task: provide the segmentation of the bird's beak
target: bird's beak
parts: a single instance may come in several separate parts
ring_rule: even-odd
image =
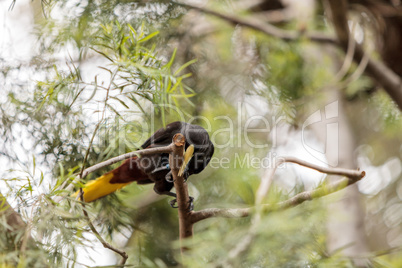
[[[184,159],[181,167],[178,173],[179,176],[182,176],[187,165],[193,156],[194,152],[194,146],[191,144],[184,153]]]

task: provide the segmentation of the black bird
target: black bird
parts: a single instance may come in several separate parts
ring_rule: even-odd
[[[154,189],[156,193],[176,197],[175,193],[170,192],[173,186],[173,182],[169,164],[169,153],[163,153],[139,157],[135,156],[125,161],[122,165],[115,169],[94,180],[87,183],[83,189],[83,198],[85,202],[90,202],[107,195],[135,181],[139,184],[145,184],[154,183]],[[214,147],[205,129],[197,125],[189,124],[181,121],[177,121],[166,125],[166,128],[162,128],[156,131],[141,147],[144,149],[165,146],[169,145],[172,141],[174,135],[180,133],[184,135],[186,155],[183,163],[185,163],[189,160],[188,164],[184,168],[180,170],[186,180],[190,175],[200,173],[208,164],[214,152]],[[190,196],[190,209],[192,209],[192,199]],[[171,204],[173,208],[176,200],[172,200]],[[191,158],[191,150],[195,150],[194,151]]]

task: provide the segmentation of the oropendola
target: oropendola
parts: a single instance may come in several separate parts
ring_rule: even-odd
[[[121,166],[86,184],[83,188],[83,198],[85,202],[90,202],[114,192],[119,189],[135,181],[139,184],[143,184],[154,183],[154,191],[158,194],[163,194],[176,197],[175,193],[170,192],[174,184],[170,170],[168,153],[161,153],[152,155],[139,157],[135,156],[125,161]],[[208,164],[214,152],[214,147],[205,129],[200,126],[178,121],[166,125],[166,128],[162,128],[158,130],[148,139],[144,143],[141,147],[144,149],[164,146],[168,146],[172,141],[174,135],[180,133],[184,135],[185,139],[185,153],[182,167],[178,172],[183,174],[186,181],[190,175],[200,173]],[[176,200],[171,200],[171,206],[174,207]],[[192,197],[190,197],[190,209],[192,209]]]

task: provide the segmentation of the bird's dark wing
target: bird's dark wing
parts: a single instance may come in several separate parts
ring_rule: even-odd
[[[152,136],[145,141],[141,147],[144,149],[149,147],[162,146],[169,145],[172,141],[174,134],[179,133],[182,127],[182,122],[178,121],[166,125],[166,127],[165,128],[161,128],[155,132]]]

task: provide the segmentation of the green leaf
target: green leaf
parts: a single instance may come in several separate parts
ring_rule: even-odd
[[[121,117],[121,114],[113,107],[109,104],[107,102],[106,106],[116,114]]]
[[[32,155],[33,157],[33,174],[32,172],[33,176],[32,174],[33,178],[35,176],[36,164],[36,159],[34,155]]]
[[[129,106],[122,100],[117,97],[112,96],[109,98],[114,99],[121,103],[125,108],[129,109]]]
[[[73,99],[73,100],[69,106],[69,108],[70,110],[72,106],[78,98],[79,96],[83,91],[86,87],[82,87],[78,92]]]
[[[145,111],[136,98],[132,95],[127,97],[132,100],[141,111],[143,114],[146,114]]]
[[[171,57],[170,61],[164,66],[163,67],[163,68],[170,69],[174,61],[176,55],[177,49],[178,48],[175,48]]]
[[[182,65],[174,74],[175,76],[177,75],[183,70],[190,65],[198,61],[196,60],[198,59],[193,59],[195,60],[192,60]]]
[[[116,62],[104,53],[92,47],[89,48],[101,55],[108,59],[109,61],[114,62]]]
[[[96,75],[95,78],[95,85],[91,95],[90,96],[85,102],[86,103],[87,103],[91,100],[92,100],[96,93],[98,88],[97,77]]]
[[[39,187],[42,183],[44,178],[44,175],[42,171],[41,170],[40,182],[39,183]]]
[[[139,40],[138,39],[138,43],[142,43],[150,39],[159,34],[159,31],[155,31],[157,32],[154,32],[143,38]]]
[[[131,31],[134,35],[137,35],[137,33],[134,28],[133,28],[131,24],[127,24],[127,25]]]

